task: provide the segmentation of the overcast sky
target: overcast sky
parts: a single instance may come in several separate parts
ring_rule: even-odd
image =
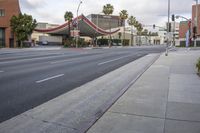
[[[92,13],[100,13],[102,10],[103,5],[107,4],[108,3],[112,4],[114,7],[114,15],[118,15],[120,11],[124,9],[128,11],[129,15],[132,15],[136,17],[138,21],[139,21],[143,24],[151,24],[164,25],[164,24],[167,20],[167,4],[168,0],[113,0],[83,0],[83,2],[80,8],[79,12],[80,14],[82,13],[87,16],[88,15]],[[46,22],[51,23],[60,24],[64,23],[64,15],[65,11],[72,11],[74,15],[75,16],[76,16],[76,12],[78,4],[79,4],[79,0],[20,0],[20,4],[22,12],[25,13],[30,14],[39,22]],[[171,0],[171,13],[182,15],[186,17],[191,17],[191,13],[192,5],[196,3],[195,2],[194,0]]]

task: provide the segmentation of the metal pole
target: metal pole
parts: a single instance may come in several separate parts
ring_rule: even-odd
[[[131,42],[130,46],[133,46],[133,26],[131,24]]]
[[[98,44],[97,38],[98,30],[98,18],[99,18],[97,13],[97,17],[96,26],[97,24],[96,31],[96,47]]]
[[[109,37],[109,47],[111,47],[111,16],[109,20],[110,33],[108,34],[110,34]]]
[[[79,22],[78,21],[79,21],[78,16],[79,9],[81,4],[82,4],[82,1],[80,1],[80,2],[77,9],[77,31],[79,30],[79,25],[78,27]],[[78,41],[79,35],[77,35],[76,38],[76,48],[78,48]]]
[[[196,33],[196,37],[194,43],[194,47],[198,46],[197,45],[197,41],[198,27],[198,0],[196,0],[196,14],[195,21]]]
[[[99,14],[103,13],[101,11],[98,15],[97,13],[97,23],[96,21],[97,25],[97,29],[96,30],[98,35],[98,33],[99,21]],[[98,44],[98,39],[96,37],[96,47]]]
[[[169,40],[169,34],[170,28],[169,30],[170,26],[169,28],[170,23],[169,25],[170,13],[170,0],[168,0],[168,16],[167,29],[168,38],[167,41],[166,51],[165,55],[168,56],[168,52]]]
[[[174,20],[173,33],[173,46],[175,46],[175,36],[176,26],[176,22],[174,18]]]

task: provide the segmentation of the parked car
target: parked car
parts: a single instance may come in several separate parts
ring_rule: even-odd
[[[48,45],[48,41],[44,41],[43,40],[42,45]]]

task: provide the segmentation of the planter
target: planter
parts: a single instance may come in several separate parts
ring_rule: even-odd
[[[196,65],[197,71],[197,73],[200,77],[200,57],[197,61]]]

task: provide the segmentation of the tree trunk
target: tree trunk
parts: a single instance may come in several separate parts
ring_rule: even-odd
[[[109,49],[111,46],[111,19],[110,17],[109,22],[110,33],[109,38]]]
[[[20,41],[20,48],[24,47],[23,46],[23,43],[24,42]]]
[[[125,27],[124,25],[123,37],[123,47],[125,44]]]
[[[70,19],[68,22],[68,26],[69,38],[69,40],[71,36],[70,31]]]
[[[133,27],[131,25],[131,42],[130,46],[134,45],[133,44]]]

